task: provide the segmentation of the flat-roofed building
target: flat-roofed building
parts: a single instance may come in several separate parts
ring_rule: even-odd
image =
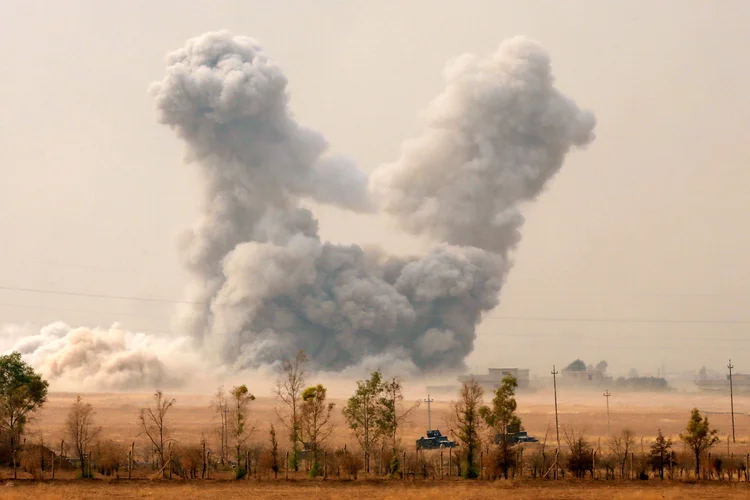
[[[517,381],[519,389],[525,389],[529,388],[530,382],[530,370],[519,368],[489,368],[487,374],[480,374],[459,376],[458,379],[462,383],[474,378],[485,391],[494,391],[501,383],[506,376],[513,376]]]

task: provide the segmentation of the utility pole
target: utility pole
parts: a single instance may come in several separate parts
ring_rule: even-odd
[[[558,409],[557,397],[556,384],[556,375],[560,373],[555,369],[555,365],[553,365],[553,370],[550,372],[553,376],[554,400],[555,409],[556,429],[556,438],[558,449],[560,446],[559,428]]]
[[[431,421],[431,404],[434,400],[435,399],[431,399],[429,393],[427,398],[423,401],[427,403],[428,417],[428,427],[427,431],[432,430]]]
[[[733,394],[733,389],[732,372],[733,366],[730,358],[728,366],[729,372],[730,394],[731,415],[732,423],[732,442],[735,443],[735,421],[734,417]]]
[[[603,394],[603,395],[606,399],[607,418],[608,428],[608,434],[612,435],[611,434],[610,415],[609,398],[611,395],[607,388]]]
[[[560,445],[559,429],[558,408],[557,400],[556,379],[556,375],[559,373],[556,369],[554,364],[551,373],[553,376],[554,400],[555,407],[556,435],[557,447],[555,451],[555,460],[554,464],[555,470],[555,479],[557,479],[559,465],[558,461]]]
[[[224,463],[224,437],[225,421],[224,423],[225,418],[224,407],[220,405],[220,419],[221,423],[220,432],[220,459],[222,466]]]
[[[222,409],[223,415],[223,424],[222,429],[223,427],[222,444],[222,465],[225,461],[228,461],[228,420],[227,415],[229,411],[226,406]]]

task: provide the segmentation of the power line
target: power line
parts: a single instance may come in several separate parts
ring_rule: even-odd
[[[36,310],[43,311],[62,311],[71,313],[92,314],[104,314],[114,316],[119,316],[150,319],[164,319],[164,315],[149,315],[137,313],[130,313],[118,311],[85,309],[80,309],[55,306],[27,304],[23,304],[0,302],[0,307],[4,307]]]
[[[182,300],[176,300],[157,298],[145,297],[122,296],[102,294],[84,293],[64,291],[37,289],[16,287],[0,286],[0,290],[9,291],[35,293],[57,295],[107,299],[124,300],[147,302],[170,303],[177,304],[208,305],[204,302],[197,302]]]
[[[738,319],[721,320],[717,319],[661,319],[657,318],[651,319],[608,318],[567,317],[548,317],[526,316],[493,316],[489,315],[482,318],[485,319],[498,319],[516,321],[564,322],[595,323],[671,323],[698,324],[750,324],[750,320]]]
[[[734,343],[743,342],[750,342],[750,337],[741,338],[733,337],[696,336],[688,337],[680,335],[674,337],[658,336],[650,334],[628,334],[628,342],[614,343],[607,339],[601,339],[607,346],[612,347],[642,349],[642,346],[634,345],[632,340],[642,340],[647,338],[652,344],[657,345],[661,340],[671,345],[675,340],[688,341],[730,342]],[[514,337],[520,340],[527,338],[544,338],[563,341],[573,338],[583,338],[594,341],[598,340],[598,336],[575,334],[552,334],[530,333],[524,334],[502,333],[490,334],[500,338]],[[7,325],[12,324],[20,326],[26,325],[44,327],[59,321],[68,325],[72,330],[83,326],[75,326],[70,322],[63,320],[50,321],[46,322],[0,319],[0,325]],[[162,329],[141,328],[123,324],[121,329],[136,333],[177,335],[184,334],[184,332]],[[114,321],[108,326],[94,326],[86,325],[82,327],[102,330],[111,328],[111,325],[118,322]],[[214,335],[223,336],[233,334],[238,332],[213,332]]]
[[[675,319],[653,318],[609,318],[522,316],[483,315],[482,320],[526,321],[547,322],[605,323],[626,324],[750,324],[750,319]],[[16,287],[0,286],[0,290],[7,291],[93,298],[177,304],[208,306],[210,302],[179,300],[148,297],[126,296],[88,293]],[[448,315],[445,313],[433,313],[426,316],[440,317]],[[276,304],[277,309],[293,310],[293,308]]]

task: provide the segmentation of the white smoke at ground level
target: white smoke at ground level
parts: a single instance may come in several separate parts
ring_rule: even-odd
[[[37,332],[30,331],[28,327],[8,326],[4,330],[9,333],[5,340],[15,341],[9,350],[20,352],[26,360],[58,389],[66,387],[87,390],[126,390],[179,387],[188,381],[202,363],[198,354],[191,345],[191,339],[185,337],[175,339],[127,331],[117,324],[107,328],[72,327],[62,322],[56,322],[43,327]]]

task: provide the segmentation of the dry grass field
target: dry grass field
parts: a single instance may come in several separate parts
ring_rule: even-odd
[[[104,479],[75,482],[72,472],[58,473],[56,482],[36,483],[22,472],[17,481],[10,480],[10,471],[0,471],[0,499],[32,498],[36,499],[143,498],[261,498],[276,499],[299,498],[332,499],[482,499],[486,498],[529,499],[549,498],[554,499],[675,499],[688,498],[717,499],[750,498],[750,486],[744,482],[713,481],[695,484],[649,480],[628,482],[580,480],[544,481],[484,481],[476,482],[411,479],[406,481],[392,480],[325,481],[305,479],[301,473],[295,480],[206,481],[162,480],[150,481],[146,479],[153,472],[149,468],[139,481]],[[639,448],[642,437],[646,451],[658,429],[675,438],[685,426],[692,406],[708,414],[713,426],[719,429],[723,441],[715,449],[717,453],[727,454],[727,437],[731,430],[727,398],[721,395],[678,393],[662,394],[617,394],[611,398],[611,426],[614,433],[627,426],[636,433]],[[86,394],[83,398],[95,406],[97,423],[102,427],[102,438],[136,444],[136,455],[147,448],[137,426],[137,411],[150,402],[150,394]],[[559,405],[561,427],[584,432],[591,441],[607,440],[607,421],[604,399],[600,393],[570,393],[561,390]],[[173,436],[178,443],[197,444],[204,434],[211,444],[215,439],[216,420],[211,410],[209,395],[175,394],[177,401],[170,418]],[[541,438],[548,432],[549,443],[554,442],[554,410],[551,394],[540,392],[518,394],[519,412],[529,433]],[[75,394],[53,393],[43,411],[38,414],[29,429],[29,439],[36,440],[43,436],[45,443],[59,443],[64,436],[64,421]],[[750,451],[750,418],[747,413],[750,397],[740,396],[735,399],[737,444],[729,444],[729,452],[741,457]],[[276,421],[273,398],[261,397],[252,404],[258,428],[253,439],[257,446],[266,446],[268,424]],[[427,408],[422,404],[403,428],[403,439],[406,446],[423,433],[427,425]],[[445,429],[450,410],[450,400],[435,401],[432,406],[433,427]],[[352,449],[357,449],[339,417],[338,427],[327,443],[330,448],[347,445]],[[344,394],[337,394],[336,405],[342,407]]]
[[[292,499],[347,500],[381,499],[386,500],[410,500],[445,499],[478,500],[500,498],[509,500],[638,499],[643,500],[695,498],[709,500],[750,499],[750,487],[745,483],[717,483],[695,484],[643,482],[623,483],[554,481],[517,483],[511,482],[416,481],[404,483],[397,481],[322,482],[318,481],[266,482],[196,482],[187,484],[180,482],[119,482],[105,483],[98,481],[48,483],[44,484],[18,481],[1,486],[0,498],[11,500],[29,499],[42,500],[60,500],[115,498],[196,499],[216,499],[228,500],[254,498],[272,500]]]
[[[627,427],[646,442],[654,437],[659,429],[675,438],[684,429],[691,408],[696,407],[708,415],[713,426],[719,429],[723,441],[732,432],[728,397],[712,394],[674,393],[629,393],[613,395],[610,399],[612,432],[616,432]],[[96,423],[103,427],[103,437],[129,443],[134,440],[138,443],[137,416],[139,409],[150,403],[150,394],[85,394],[84,399],[96,407]],[[560,427],[582,431],[593,440],[608,435],[605,401],[600,392],[587,392],[570,393],[561,390],[558,398]],[[175,394],[177,403],[170,412],[174,438],[180,443],[198,443],[202,433],[211,442],[218,421],[210,408],[211,395]],[[527,432],[542,439],[546,431],[552,439],[554,428],[554,409],[551,391],[540,391],[535,393],[521,393],[517,395],[519,413]],[[59,442],[63,435],[64,422],[70,406],[76,395],[71,393],[52,393],[43,411],[39,412],[30,429],[32,434],[41,434],[47,442]],[[735,396],[735,412],[737,443],[731,451],[739,454],[749,452],[750,432],[750,396]],[[274,409],[275,399],[268,397],[260,397],[251,404],[258,429],[252,439],[259,443],[266,443],[268,426],[271,422],[278,424]],[[427,406],[422,404],[412,415],[403,428],[403,440],[408,443],[422,435],[427,426]],[[432,426],[446,431],[450,408],[450,400],[435,398],[432,408]],[[341,446],[352,441],[337,410],[337,429],[329,440],[329,446]],[[339,398],[334,400],[339,409],[345,404],[344,394],[336,394]]]

